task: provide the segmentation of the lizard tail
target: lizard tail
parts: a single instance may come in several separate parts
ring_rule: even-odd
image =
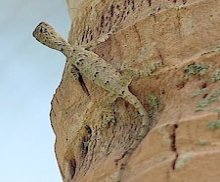
[[[143,137],[145,137],[149,129],[148,130],[150,123],[148,116],[148,115],[145,109],[141,103],[137,98],[136,96],[135,96],[128,90],[124,96],[123,98],[127,101],[132,105],[134,106],[134,107],[138,112],[138,113],[142,119],[141,127],[139,132],[137,138],[143,139]]]
[[[133,105],[138,112],[139,115],[142,119],[141,128],[140,128],[136,137],[134,141],[129,148],[129,149],[124,152],[120,158],[115,161],[117,166],[118,164],[118,162],[122,160],[122,161],[120,164],[120,170],[123,170],[127,164],[128,161],[132,154],[139,145],[143,139],[147,134],[149,131],[150,127],[150,123],[148,115],[145,109],[141,103],[137,98],[137,97],[132,94],[129,90],[127,90],[123,97],[126,101],[127,101],[132,105]],[[120,182],[122,177],[122,173],[119,173],[118,180],[116,181]]]

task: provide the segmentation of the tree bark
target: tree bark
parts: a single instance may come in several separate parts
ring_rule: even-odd
[[[73,45],[85,45],[108,33],[112,34],[107,40],[97,46],[92,50],[120,71],[123,64],[124,65],[145,71],[154,68],[155,64],[160,63],[160,67],[153,73],[157,76],[142,78],[134,78],[129,87],[130,91],[138,98],[148,112],[152,125],[151,130],[132,154],[126,166],[122,169],[115,161],[121,157],[129,148],[134,141],[141,123],[140,118],[136,117],[136,112],[132,105],[118,98],[113,107],[115,113],[116,123],[103,128],[102,108],[100,104],[108,93],[84,77],[83,80],[89,92],[89,96],[84,93],[79,82],[71,78],[71,73],[67,72],[68,61],[65,68],[62,81],[55,94],[52,102],[51,119],[53,128],[56,135],[55,151],[60,170],[65,182],[77,181],[88,182],[104,181],[115,182],[120,175],[119,181],[134,182],[150,181],[161,182],[167,181],[172,182],[194,182],[220,181],[220,147],[219,143],[220,131],[220,51],[220,1],[216,0],[116,0],[68,0],[69,13],[73,21],[69,36],[69,42]]]

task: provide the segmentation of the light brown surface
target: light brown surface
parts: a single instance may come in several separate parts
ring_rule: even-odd
[[[133,154],[123,172],[122,181],[131,182],[169,182],[220,182],[220,81],[212,82],[218,70],[220,78],[220,26],[220,0],[179,0],[175,3],[171,1],[127,0],[68,0],[69,10],[73,23],[68,40],[73,44],[85,44],[112,30],[114,32],[109,39],[97,46],[94,51],[119,70],[123,64],[143,70],[147,70],[153,63],[160,63],[164,64],[155,73],[157,77],[143,78],[135,78],[130,86],[131,92],[137,96],[148,112],[151,120],[154,124],[151,130]],[[119,158],[132,142],[140,123],[140,119],[135,117],[135,111],[133,107],[119,98],[114,106],[117,123],[108,127],[103,127],[102,110],[100,103],[107,93],[103,90],[85,78],[84,80],[91,96],[86,96],[78,82],[71,79],[70,74],[64,71],[63,79],[53,98],[51,116],[52,124],[57,138],[55,148],[59,166],[65,181],[81,181],[85,182],[108,181],[115,181],[119,168],[115,164],[115,160]],[[192,67],[192,63],[198,69],[203,69],[204,73],[199,71],[192,75],[188,71],[196,71]],[[82,142],[89,140],[88,151],[82,147]],[[75,165],[75,171],[73,180],[70,179]],[[93,133],[89,133],[88,126]]]

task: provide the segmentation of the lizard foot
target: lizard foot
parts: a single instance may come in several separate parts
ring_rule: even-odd
[[[114,112],[112,111],[104,111],[102,115],[103,125],[106,127],[110,127],[111,125],[115,125],[116,121],[116,119],[114,115]]]

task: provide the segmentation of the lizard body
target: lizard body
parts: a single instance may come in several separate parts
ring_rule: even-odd
[[[142,119],[142,125],[135,141],[132,145],[128,151],[123,154],[122,158],[117,160],[117,162],[122,159],[125,160],[124,164],[121,164],[121,169],[126,163],[126,161],[134,150],[135,150],[141,141],[146,135],[149,130],[149,119],[146,111],[143,106],[137,98],[129,91],[128,86],[131,82],[132,78],[135,74],[142,74],[138,71],[126,70],[122,74],[117,71],[112,65],[108,63],[92,51],[89,51],[82,47],[78,46],[72,46],[61,37],[51,26],[46,23],[42,22],[36,28],[33,33],[33,36],[40,42],[45,45],[49,47],[60,51],[67,57],[67,61],[69,61],[78,69],[80,74],[93,82],[109,92],[108,99],[107,97],[103,106],[108,113],[107,120],[113,120],[114,116],[112,109],[112,105],[118,97],[120,97],[129,102],[137,110],[139,115]],[[150,76],[147,72],[145,76]]]

